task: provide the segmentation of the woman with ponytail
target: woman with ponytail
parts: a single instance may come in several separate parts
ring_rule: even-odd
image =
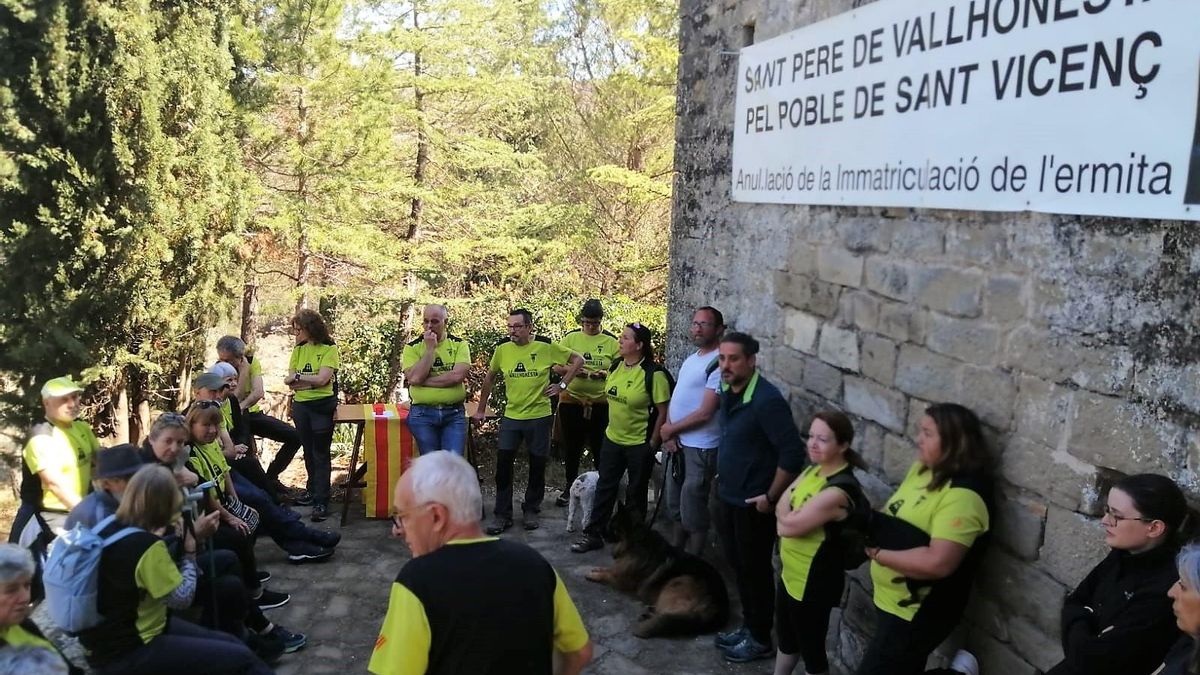
[[[1180,635],[1168,593],[1181,577],[1175,559],[1195,524],[1181,489],[1170,478],[1152,473],[1124,477],[1110,489],[1101,522],[1111,551],[1067,598],[1062,611],[1062,644],[1065,658],[1046,675],[1147,675],[1158,672],[1164,658]]]
[[[1193,543],[1184,547],[1176,559],[1176,563],[1179,579],[1171,588],[1168,594],[1173,603],[1172,607],[1177,626],[1183,633],[1167,655],[1161,669],[1153,672],[1157,675],[1200,675],[1200,584],[1200,544]]]
[[[799,660],[803,659],[805,672],[810,675],[826,674],[830,671],[825,646],[831,609],[840,604],[845,582],[843,554],[839,534],[850,515],[868,512],[870,507],[852,469],[866,467],[859,454],[849,447],[855,434],[850,420],[840,412],[824,411],[814,414],[807,442],[809,465],[786,490],[776,506],[777,530],[780,540],[781,575],[777,586],[775,623],[778,642],[774,675],[791,675]]]

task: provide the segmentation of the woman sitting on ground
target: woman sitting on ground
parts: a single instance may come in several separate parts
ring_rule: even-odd
[[[810,427],[807,448],[810,464],[783,494],[776,508],[782,570],[777,588],[775,621],[778,644],[774,675],[791,675],[801,657],[808,675],[824,675],[830,671],[825,646],[831,610],[840,604],[846,580],[838,534],[851,514],[862,514],[870,508],[853,470],[867,468],[862,459],[850,446],[854,436],[853,423],[841,412],[826,411],[816,413]]]
[[[1179,579],[1175,559],[1191,528],[1189,508],[1182,490],[1168,477],[1153,474],[1138,474],[1121,479],[1109,490],[1102,520],[1106,543],[1112,550],[1068,597],[1063,607],[1061,635],[1065,659],[1049,671],[1046,675],[1148,675],[1155,673],[1179,634],[1168,593]]]
[[[97,674],[148,675],[207,675],[214,674],[265,675],[273,672],[244,643],[232,636],[200,627],[170,615],[170,609],[186,608],[192,603],[198,571],[195,561],[196,542],[188,531],[183,534],[183,567],[177,568],[162,537],[178,519],[183,498],[169,469],[151,464],[139,470],[129,482],[114,521],[96,534],[106,538],[128,526],[140,529],[103,549],[99,568],[97,609],[103,618],[100,624],[80,633],[80,641],[89,651],[87,659]]]
[[[873,519],[872,536],[876,536],[874,521],[885,521],[890,516],[922,539],[919,545],[906,546],[880,541],[880,547],[868,548],[878,623],[857,675],[916,675],[924,672],[928,656],[960,624],[990,524],[991,483],[987,448],[977,416],[962,405],[943,403],[930,406],[920,421],[917,440],[918,456],[899,487],[889,499],[880,518]],[[962,652],[951,666],[953,672],[967,673],[975,669],[974,658]]]
[[[0,644],[10,647],[30,646],[47,650],[52,656],[52,660],[60,664],[62,672],[69,672],[73,675],[81,675],[82,671],[71,664],[67,660],[50,641],[46,639],[37,626],[29,617],[31,608],[31,583],[35,570],[35,565],[30,551],[15,544],[0,544]]]
[[[1164,660],[1161,670],[1153,671],[1157,675],[1200,675],[1200,544],[1192,543],[1184,547],[1176,559],[1179,579],[1171,588],[1168,595],[1173,602],[1172,607],[1177,627],[1183,634],[1168,653]]]

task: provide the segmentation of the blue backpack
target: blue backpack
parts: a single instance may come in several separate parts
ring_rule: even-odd
[[[43,578],[47,605],[53,622],[64,630],[74,633],[96,626],[103,618],[98,611],[99,569],[103,549],[127,536],[144,530],[128,526],[106,538],[101,538],[98,533],[115,521],[116,515],[110,515],[90,529],[81,524],[60,536],[52,547],[46,563]]]

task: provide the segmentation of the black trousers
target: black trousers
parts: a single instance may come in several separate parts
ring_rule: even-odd
[[[313,401],[294,401],[292,412],[304,451],[305,462],[309,472],[307,489],[312,496],[314,505],[328,505],[331,488],[331,449],[333,434],[334,417],[337,405],[337,396],[331,396]]]
[[[212,538],[212,545],[214,549],[231,551],[236,555],[241,569],[242,579],[245,588],[256,591],[260,586],[254,549],[255,541],[253,536],[248,537],[222,521]]]
[[[567,489],[579,474],[582,455],[585,444],[590,449],[595,465],[604,440],[604,435],[608,422],[608,406],[604,404],[595,404],[588,406],[575,403],[560,403],[558,411],[560,429],[563,437],[565,472],[565,478]],[[585,419],[585,410],[590,408],[590,416]]]
[[[272,480],[277,480],[279,476],[288,466],[302,446],[301,438],[296,428],[283,421],[261,412],[248,412],[244,415],[253,436],[269,439],[282,444],[279,450],[266,470],[267,477]]]
[[[785,654],[792,655],[799,653],[804,663],[804,668],[807,673],[828,673],[829,667],[826,650],[826,640],[832,607],[826,603],[796,600],[787,591],[782,580],[777,583],[775,624],[779,651]]]
[[[646,512],[650,462],[650,447],[648,443],[630,446],[618,445],[606,437],[597,456],[597,464],[599,477],[593,497],[591,519],[584,527],[585,533],[602,537],[607,528],[617,500],[621,478],[628,470],[629,480],[626,496],[627,504],[636,517],[644,517]]]
[[[772,564],[772,554],[776,536],[776,525],[774,513],[761,513],[753,505],[735,506],[718,499],[715,516],[717,528],[725,556],[734,570],[743,613],[743,623],[750,631],[755,640],[765,645],[771,645],[771,632],[774,616],[774,570]]]
[[[946,612],[936,614],[920,610],[911,622],[876,608],[877,626],[864,658],[857,671],[857,675],[919,675],[926,672],[925,665],[929,656],[952,632],[961,618],[961,612],[956,615]],[[951,673],[955,671],[936,670],[931,673]]]

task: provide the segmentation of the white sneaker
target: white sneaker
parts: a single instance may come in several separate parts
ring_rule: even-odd
[[[959,649],[955,654],[950,664],[949,668],[963,675],[980,675],[980,671],[977,659],[969,651]]]

